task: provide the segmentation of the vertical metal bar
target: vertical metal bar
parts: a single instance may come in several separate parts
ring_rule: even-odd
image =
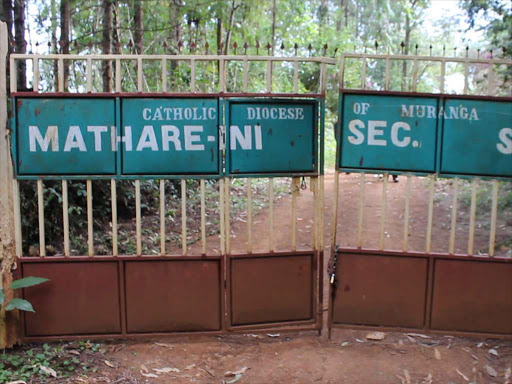
[[[343,54],[342,53],[340,61],[339,78],[339,89],[343,89],[344,87],[344,77],[345,59],[345,55]]]
[[[187,223],[186,200],[187,200],[186,193],[186,180],[182,178],[181,183],[181,218],[182,224],[181,222],[182,228],[181,238],[182,246],[182,255],[186,255],[187,253]]]
[[[40,256],[42,257],[46,256],[45,235],[45,229],[44,206],[43,183],[42,179],[37,180],[38,204],[38,208],[39,230],[39,236]]]
[[[499,185],[497,180],[493,180],[492,197],[491,220],[491,224],[489,244],[489,256],[494,258],[495,252],[496,229],[497,219],[498,197],[498,193]]]
[[[319,194],[318,213],[319,229],[318,233],[319,241],[319,249],[322,250],[324,249],[324,192],[325,194],[324,185],[324,176],[322,175],[320,176],[319,177]]]
[[[488,96],[492,96],[495,94],[494,79],[494,64],[489,64],[488,73],[488,87],[487,92]]]
[[[246,57],[243,61],[243,91],[245,94],[248,90],[248,77],[249,67],[247,58]]]
[[[112,238],[113,256],[118,256],[118,235],[117,212],[117,188],[115,179],[111,179],[111,201],[112,223]]]
[[[64,92],[64,66],[63,59],[61,58],[59,59],[58,60],[58,92]]]
[[[223,59],[219,59],[219,84],[220,92],[225,92],[226,87],[225,78],[225,62]]]
[[[162,60],[162,74],[161,72],[162,80],[162,92],[167,92],[167,59],[164,57]]]
[[[431,252],[432,226],[433,218],[433,203],[434,199],[435,181],[435,177],[430,177],[429,182],[429,191],[428,212],[427,227],[426,242],[425,251],[427,254]]]
[[[122,74],[121,61],[118,57],[115,61],[115,84],[116,92],[121,92],[122,90]]]
[[[441,63],[440,83],[440,93],[444,93],[445,89],[445,78],[446,62],[444,59]]]
[[[143,92],[143,62],[141,57],[138,57],[137,60],[137,88],[138,92]]]
[[[86,89],[87,93],[92,92],[92,59],[89,57],[86,62],[87,67],[86,70]]]
[[[252,241],[252,186],[252,179],[248,177],[247,182],[247,253],[251,254],[253,246]]]
[[[293,93],[297,94],[298,92],[298,88],[299,70],[299,63],[300,62],[296,61],[294,63],[294,68],[293,87]]]
[[[92,182],[89,178],[86,182],[87,207],[87,213],[88,235],[88,256],[92,257],[94,254],[93,228],[93,207],[92,186]]]
[[[456,232],[457,212],[458,190],[459,179],[455,178],[453,181],[453,189],[451,217],[450,237],[449,244],[449,253],[454,255],[455,249],[455,238]]]
[[[291,214],[292,219],[291,228],[292,228],[291,239],[291,251],[294,252],[296,251],[296,245],[297,223],[297,197],[299,189],[299,185],[300,179],[293,176],[291,185],[292,191],[292,216]]]
[[[318,250],[319,246],[318,235],[318,177],[310,177],[310,181],[311,189],[313,193],[313,215],[312,236],[313,234],[312,241],[312,247],[314,251]]]
[[[268,183],[269,215],[269,252],[274,252],[274,181],[273,177],[268,179]]]
[[[17,74],[16,61],[12,55],[11,55],[9,59],[10,65],[10,92],[17,92]]]
[[[196,61],[193,59],[191,59],[190,62],[191,73],[190,82],[190,90],[192,93],[196,92]]]
[[[472,191],[471,198],[470,217],[469,235],[468,244],[468,255],[473,255],[474,247],[474,231],[475,227],[476,207],[476,201],[477,193],[478,179],[474,178],[472,182]]]
[[[463,94],[468,94],[469,86],[469,64],[468,62],[464,62],[464,85]]]
[[[70,247],[69,228],[68,193],[68,189],[67,180],[62,180],[62,198],[63,220],[63,226],[64,248],[64,256],[70,256]]]
[[[271,93],[272,91],[272,86],[273,80],[272,82],[273,70],[273,63],[271,60],[267,60],[266,71],[266,88],[268,93]]]
[[[206,254],[206,217],[205,196],[205,180],[201,178],[200,182],[201,214],[201,252],[203,255]]]
[[[15,242],[16,250],[16,254],[17,258],[22,256],[22,239],[21,216],[20,196],[19,187],[19,180],[13,180],[13,193],[14,215]]]
[[[338,221],[339,199],[339,182],[340,172],[336,169],[334,176],[334,183],[335,181],[334,190],[335,195],[334,206],[332,223],[331,232],[331,251],[335,249],[336,244],[337,230]]]
[[[416,92],[417,90],[417,84],[418,78],[417,80],[418,70],[418,61],[419,60],[415,59],[413,61],[413,69],[412,88],[412,92]]]
[[[326,89],[326,72],[327,72],[325,63],[321,63],[320,66],[320,93],[323,95],[325,95]]]
[[[367,64],[367,58],[365,57],[363,57],[362,61],[362,65],[361,82],[361,89],[366,89],[366,82]]]
[[[226,252],[229,256],[231,252],[230,241],[230,179],[226,177],[225,182],[225,215],[226,237],[225,242],[226,246]]]
[[[412,176],[411,175],[407,175],[407,180],[405,197],[404,220],[403,238],[402,249],[403,252],[407,252],[408,248],[409,225],[409,218],[410,214],[409,210],[410,204],[410,196],[411,190]]]
[[[39,60],[37,56],[36,55],[33,59],[33,90],[34,92],[38,92],[39,90]]]
[[[359,210],[358,229],[357,246],[358,248],[362,248],[362,238],[363,226],[364,206],[365,184],[365,173],[363,172],[360,176],[360,183],[359,206]]]
[[[390,58],[388,57],[386,57],[385,66],[386,64],[385,71],[385,89],[386,91],[389,90],[390,86]]]
[[[385,226],[387,218],[387,197],[388,177],[388,173],[384,173],[383,180],[382,196],[381,205],[381,213],[380,234],[379,249],[382,250],[384,249],[385,231]]]
[[[225,253],[225,211],[224,180],[222,177],[219,181],[219,206],[220,238],[220,250],[222,255],[226,254]]]
[[[135,186],[136,208],[136,252],[137,256],[141,256],[142,254],[142,244],[141,221],[141,207],[140,184],[140,180],[135,180]]]
[[[165,208],[165,179],[160,179],[159,185],[160,187],[159,196],[160,202],[159,200],[160,212],[160,253],[163,257],[166,253],[166,242],[165,219],[165,213],[166,215]]]

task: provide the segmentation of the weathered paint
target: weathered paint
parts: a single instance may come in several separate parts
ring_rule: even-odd
[[[123,175],[145,174],[166,175],[187,174],[219,174],[220,170],[219,157],[219,117],[218,99],[214,98],[191,99],[179,98],[152,99],[132,98],[122,100],[121,124],[123,137],[127,137],[127,130],[131,131],[131,145],[121,144]]]
[[[478,100],[444,99],[444,118],[442,139],[441,174],[472,175],[507,177],[512,177],[512,102],[506,102]]]
[[[111,132],[116,130],[115,111],[115,99],[81,99],[73,98],[61,99],[19,98],[15,100],[17,105],[16,120],[16,155],[17,173],[21,175],[95,175],[116,174],[116,155],[112,149]]]
[[[439,102],[435,98],[427,97],[406,97],[363,94],[342,94],[340,98],[341,108],[341,131],[338,137],[338,141],[341,145],[338,162],[341,169],[380,170],[415,172],[435,172],[437,121],[435,114]],[[415,113],[418,109],[421,114],[409,114],[411,107]]]
[[[236,175],[283,173],[289,174],[312,173],[317,172],[318,146],[317,140],[318,128],[318,102],[314,100],[252,100],[227,100],[226,113],[227,130],[226,135],[226,173]]]

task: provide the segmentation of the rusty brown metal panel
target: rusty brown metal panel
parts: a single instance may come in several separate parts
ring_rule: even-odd
[[[36,287],[24,289],[24,298],[32,303],[36,313],[25,313],[25,336],[79,335],[92,334],[112,334],[121,332],[118,266],[117,262],[44,262],[40,263],[22,263],[22,270],[23,276],[35,276],[48,278],[50,281]]]
[[[435,263],[431,325],[433,329],[476,332],[486,332],[500,334],[512,334],[512,264],[489,260],[485,261],[449,260],[437,259]]]
[[[125,261],[125,268],[127,328],[127,333],[136,333],[186,331],[212,331],[221,329],[221,262],[220,258],[197,260],[170,259],[159,261]]]
[[[428,265],[428,259],[419,257],[382,255],[378,253],[362,254],[341,253],[338,253],[337,282],[333,306],[332,320],[333,324],[351,324],[399,327],[421,328],[424,324]]]
[[[314,320],[314,284],[313,280],[314,262],[314,254],[289,254],[274,256],[249,256],[233,257],[229,258],[230,268],[228,277],[231,281],[229,285],[231,302],[231,326],[243,325]]]

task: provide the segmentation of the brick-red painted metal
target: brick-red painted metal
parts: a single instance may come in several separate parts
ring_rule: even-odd
[[[50,279],[50,281],[35,288],[28,288],[24,290],[24,298],[32,303],[36,312],[24,314],[26,336],[43,336],[89,334],[110,334],[121,333],[120,297],[119,286],[118,264],[112,261],[94,262],[61,262],[21,263],[23,276],[36,276]]]
[[[456,260],[446,260],[440,259],[435,261],[434,272],[434,284],[431,325],[432,329],[512,334],[512,263]]]
[[[142,261],[125,262],[125,272],[127,327],[127,333],[202,331],[213,331],[222,329],[222,307],[221,286],[222,272],[220,259],[208,259],[210,260]]]

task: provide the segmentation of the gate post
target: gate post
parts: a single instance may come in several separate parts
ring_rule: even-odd
[[[13,171],[10,147],[10,137],[7,125],[7,75],[6,70],[8,47],[8,41],[7,24],[0,22],[0,285],[6,292],[12,281],[12,276],[11,269],[16,261],[16,255],[14,231],[13,176]],[[18,341],[17,326],[19,319],[19,315],[18,311],[14,311],[6,312],[3,305],[0,311],[0,348],[10,347]],[[10,291],[5,299],[8,300],[12,294]]]

